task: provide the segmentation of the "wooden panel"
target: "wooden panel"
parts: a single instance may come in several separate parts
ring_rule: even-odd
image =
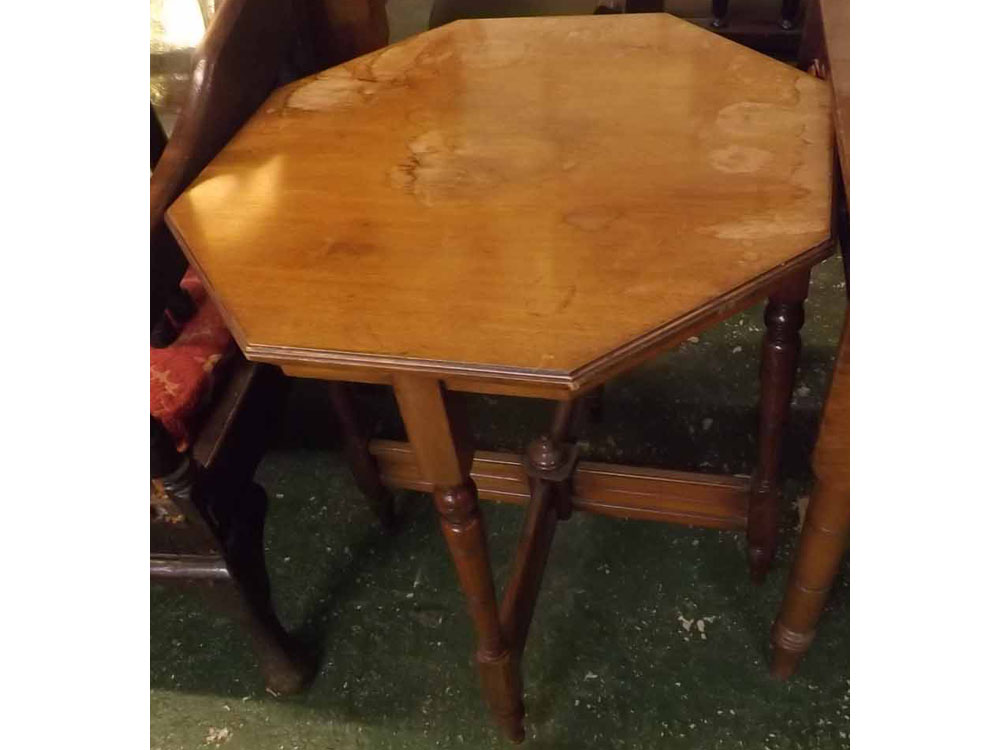
[[[293,377],[374,384],[391,385],[392,377],[389,373],[366,369],[316,365],[286,364],[281,367],[285,374]]]
[[[745,529],[750,481],[748,477],[733,477],[588,462],[581,462],[574,473],[574,509],[612,516],[729,529]],[[499,452],[476,451],[470,473],[477,486],[481,498],[524,505],[531,496],[519,455]],[[374,439],[369,446],[378,463],[383,482],[390,486],[428,492],[432,491],[431,484],[422,478],[408,443]]]
[[[576,389],[583,378],[664,345],[686,328],[730,310],[736,301],[825,256],[830,233],[831,153],[829,89],[822,81],[666,14],[459,21],[277,90],[168,212],[171,222],[249,357],[289,365],[324,365],[514,382],[545,382]]]

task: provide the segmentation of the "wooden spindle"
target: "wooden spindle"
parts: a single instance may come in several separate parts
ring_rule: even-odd
[[[472,457],[471,445],[467,444],[469,430],[463,423],[462,409],[452,400],[446,404],[446,394],[440,381],[418,376],[399,376],[395,381],[396,398],[422,474],[434,487],[433,494],[443,536],[450,552],[477,636],[478,644],[476,656],[484,697],[495,719],[508,739],[518,743],[524,739],[521,677],[518,659],[502,635],[484,523],[479,507],[477,489],[469,474]]]
[[[839,569],[848,540],[849,528],[850,461],[849,450],[850,416],[849,316],[844,325],[844,330],[812,462],[816,477],[781,610],[772,630],[773,653],[770,669],[773,675],[784,679],[792,675],[813,640],[818,622]]]
[[[801,341],[799,331],[804,321],[804,301],[808,293],[809,275],[808,271],[785,280],[771,295],[765,311],[766,332],[762,350],[760,408],[758,438],[758,463],[753,482],[748,515],[749,559],[752,579],[756,584],[763,580],[773,558],[777,544],[780,486],[779,477],[782,437],[790,402]]]

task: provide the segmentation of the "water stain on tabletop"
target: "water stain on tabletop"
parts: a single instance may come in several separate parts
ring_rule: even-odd
[[[724,148],[715,150],[709,153],[709,161],[713,168],[724,173],[750,173],[758,171],[773,159],[773,154],[767,150],[746,146],[730,145]]]
[[[409,86],[412,78],[432,74],[455,53],[432,34],[427,39],[391,46],[320,73],[291,92],[283,103],[285,108],[313,111],[326,111],[369,104],[380,94],[389,89]]]

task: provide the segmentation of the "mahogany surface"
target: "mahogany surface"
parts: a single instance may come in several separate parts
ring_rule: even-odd
[[[414,371],[572,390],[611,375],[619,363],[650,353],[764,294],[785,276],[822,260],[829,248],[831,143],[828,89],[821,81],[667,14],[458,21],[277,90],[167,212],[172,227],[207,282],[247,357],[294,367],[347,367],[376,373]]]

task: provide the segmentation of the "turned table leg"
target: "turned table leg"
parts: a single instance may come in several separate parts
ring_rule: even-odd
[[[524,739],[522,689],[518,659],[502,636],[484,523],[479,509],[477,489],[469,474],[472,458],[472,450],[458,404],[436,379],[418,376],[397,376],[394,382],[396,396],[411,445],[424,478],[433,483],[435,505],[439,514],[442,532],[452,557],[477,635],[478,645],[476,656],[481,683],[486,702],[505,735],[516,743]]]
[[[772,630],[773,653],[771,667],[772,674],[783,679],[791,676],[813,639],[817,623],[838,570],[848,540],[850,475],[849,464],[849,323],[845,322],[844,332],[813,458],[813,466],[817,479],[812,492],[795,559],[780,612]]]
[[[783,430],[792,395],[792,389],[801,342],[799,332],[804,320],[804,301],[808,293],[809,275],[808,271],[785,280],[770,296],[765,312],[766,332],[762,350],[760,407],[758,437],[758,461],[750,498],[747,529],[751,578],[757,584],[763,580],[773,559],[777,544],[780,488],[779,473]]]

